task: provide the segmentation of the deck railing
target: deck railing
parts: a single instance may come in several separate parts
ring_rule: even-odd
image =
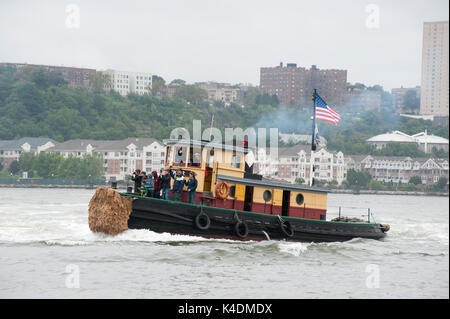
[[[353,218],[366,218],[368,223],[375,222],[376,222],[374,216],[373,211],[372,213],[371,208],[351,206],[328,206],[327,213],[327,217],[331,215],[334,218],[348,217]]]

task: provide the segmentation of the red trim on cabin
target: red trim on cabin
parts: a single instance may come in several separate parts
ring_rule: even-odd
[[[292,205],[289,209],[288,214],[289,217],[293,217],[309,219],[320,220],[320,216],[324,214],[326,218],[326,209],[319,209],[300,207],[292,207]],[[253,202],[251,206],[251,212],[273,215],[282,215],[282,207],[277,205],[259,203]],[[244,202],[242,201],[231,199],[222,200],[217,198],[211,200],[210,206],[219,208],[223,208],[242,211],[244,210]],[[202,192],[196,192],[196,204],[200,206],[202,197]],[[182,202],[187,203],[187,191],[183,190],[182,198]]]
[[[265,203],[259,203],[253,202],[252,205],[251,211],[254,212],[266,214],[275,215],[281,215],[281,207],[278,207],[273,205],[269,203],[263,204]]]
[[[326,210],[324,209],[317,209],[305,207],[290,207],[289,210],[289,217],[295,217],[300,218],[313,219],[320,220],[320,215],[325,215],[326,217]]]

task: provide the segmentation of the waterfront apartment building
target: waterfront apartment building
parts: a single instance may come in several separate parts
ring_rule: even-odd
[[[50,72],[56,73],[60,75],[66,81],[68,86],[74,88],[79,87],[90,88],[90,80],[92,75],[97,74],[95,69],[72,67],[58,66],[44,65],[21,63],[0,63],[0,65],[7,66],[11,66],[19,70],[26,67],[33,68],[42,68]]]
[[[140,169],[149,173],[155,170],[158,172],[164,167],[165,155],[165,148],[163,144],[157,140],[152,138],[129,138],[122,140],[98,140],[80,139],[70,140],[47,149],[44,151],[63,155],[66,159],[70,156],[81,157],[88,155],[98,154],[102,156],[104,161],[105,176],[107,180],[124,180],[136,169]]]
[[[262,92],[271,95],[277,95],[281,105],[288,107],[300,106],[307,107],[311,105],[313,90],[317,89],[320,95],[329,103],[335,105],[342,105],[345,100],[347,81],[347,71],[334,69],[322,70],[313,65],[310,69],[299,67],[294,63],[288,63],[285,67],[282,62],[280,65],[275,67],[260,67],[260,88]]]
[[[441,21],[439,22],[425,22],[423,28],[422,68],[422,75],[420,109],[420,115],[449,116],[449,21]]]
[[[361,155],[354,156],[350,155],[346,157],[347,169],[353,168],[358,171],[365,171],[369,173],[373,179],[382,182],[391,182],[395,184],[403,183],[407,184],[412,176],[420,176],[423,185],[432,185],[437,183],[441,177],[449,178],[449,164],[447,159],[425,158],[397,157],[399,156],[359,156]]]
[[[124,96],[130,93],[140,94],[138,95],[148,94],[151,92],[152,82],[152,76],[150,73],[138,72],[131,72],[114,70],[108,69],[110,70],[103,71],[109,78],[105,85],[105,90],[111,90],[115,91]]]
[[[17,140],[0,140],[0,162],[3,167],[7,167],[14,161],[18,161],[22,153],[27,152],[33,152],[37,154],[50,148],[58,144],[57,142],[52,139],[48,138],[25,137]]]
[[[343,152],[331,152],[323,148],[316,151],[311,155],[311,145],[295,145],[295,146],[284,148],[278,148],[278,153],[276,158],[271,158],[270,154],[268,149],[261,148],[256,151],[255,157],[254,172],[262,175],[267,178],[275,179],[292,183],[295,183],[297,178],[302,178],[306,184],[310,181],[311,161],[314,169],[313,176],[316,180],[323,180],[329,182],[334,180],[340,185],[346,178],[345,158]]]

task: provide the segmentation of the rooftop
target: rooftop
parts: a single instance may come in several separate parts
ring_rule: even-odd
[[[390,142],[413,143],[417,143],[422,144],[426,143],[437,144],[447,144],[449,143],[448,139],[441,137],[433,135],[427,134],[427,132],[421,132],[411,136],[407,134],[400,131],[393,131],[393,132],[382,134],[370,138],[366,141],[371,143],[381,142],[385,143]]]
[[[410,143],[414,143],[416,142],[414,138],[400,131],[395,131],[388,133],[382,134],[372,137],[367,140],[367,142],[395,142]]]
[[[150,145],[155,142],[161,144],[159,141],[153,138],[134,138],[128,138],[121,140],[103,140],[81,139],[76,139],[67,141],[59,144],[49,149],[49,151],[86,151],[86,146],[91,145],[95,151],[118,151],[126,149],[127,146],[134,144],[139,150],[146,146]]]
[[[53,141],[55,140],[49,138],[31,137],[25,137],[17,140],[1,140],[0,143],[0,149],[3,150],[22,150],[22,146],[27,143],[28,145],[29,143],[31,150],[35,150],[40,146],[44,145],[50,142],[56,145],[59,142]]]

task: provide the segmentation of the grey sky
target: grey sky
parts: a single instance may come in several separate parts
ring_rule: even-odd
[[[422,31],[423,21],[448,20],[449,0],[367,0],[311,0],[307,1],[281,0],[275,1],[253,0],[231,0],[99,1],[12,1],[0,0],[0,61],[87,67],[99,69],[109,68],[128,71],[144,71],[160,75],[169,81],[179,77],[189,82],[212,80],[226,82],[259,84],[259,67],[278,65],[280,61],[296,63],[300,66],[310,67],[314,63],[320,68],[334,68],[347,69],[349,82],[362,82],[369,85],[380,84],[387,88],[420,85],[421,67]],[[370,29],[365,26],[368,15],[364,8],[371,3],[378,5],[380,10],[380,28]],[[80,8],[80,28],[71,28],[66,27],[66,5],[74,3]]]

